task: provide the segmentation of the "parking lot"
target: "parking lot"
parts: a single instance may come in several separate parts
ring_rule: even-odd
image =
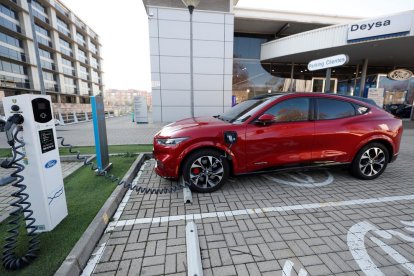
[[[399,159],[390,165],[382,176],[372,181],[363,181],[353,178],[343,169],[335,169],[236,177],[229,180],[222,189],[211,194],[193,194],[193,203],[184,205],[182,192],[164,195],[139,195],[128,192],[117,213],[97,247],[87,270],[97,275],[158,275],[162,274],[187,275],[186,223],[193,220],[197,226],[204,275],[350,275],[414,275],[414,171],[412,166],[414,158],[414,131],[408,128],[404,134]],[[153,171],[154,161],[149,159],[136,180],[138,184],[156,187],[176,184],[158,177]]]

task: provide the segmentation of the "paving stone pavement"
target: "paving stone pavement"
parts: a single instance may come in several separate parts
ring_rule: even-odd
[[[8,186],[0,186],[0,223],[5,219],[7,218],[11,210],[10,204],[14,199],[11,195],[15,190],[18,190],[10,185],[6,185]],[[63,162],[61,163],[62,167],[62,173],[64,178],[65,178],[81,167],[83,163],[81,162]],[[0,178],[1,178],[11,174],[10,170],[5,170],[7,169],[0,168]]]
[[[114,220],[97,246],[103,252],[92,274],[97,275],[186,275],[187,268],[185,226],[191,219],[197,224],[204,275],[402,275],[414,275],[414,160],[414,129],[408,129],[404,133],[399,159],[390,165],[382,176],[375,180],[364,181],[353,178],[343,169],[334,169],[296,173],[287,173],[234,177],[218,191],[210,194],[193,194],[193,204],[184,205],[182,193],[159,195],[138,195],[133,192],[119,212],[120,216]],[[165,187],[176,183],[159,177],[153,172],[154,160],[149,160],[136,183],[153,187]]]

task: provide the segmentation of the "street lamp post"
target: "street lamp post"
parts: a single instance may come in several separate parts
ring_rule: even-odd
[[[197,6],[199,4],[200,0],[181,0],[188,9],[190,14],[190,82],[191,96],[190,94],[191,100],[191,116],[194,117],[194,93],[193,72],[193,30],[192,17],[193,11]]]

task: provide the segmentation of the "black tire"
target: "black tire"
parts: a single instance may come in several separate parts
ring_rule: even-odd
[[[376,178],[382,174],[385,170],[388,164],[389,160],[389,152],[387,148],[383,144],[374,142],[366,145],[358,152],[353,161],[350,168],[350,171],[352,175],[360,179],[367,180],[371,180]]]
[[[212,149],[201,149],[190,154],[186,159],[182,167],[182,175],[185,181],[190,184],[190,189],[197,192],[206,193],[214,192],[223,186],[227,179],[229,174],[229,165],[227,160],[221,156],[220,152]]]

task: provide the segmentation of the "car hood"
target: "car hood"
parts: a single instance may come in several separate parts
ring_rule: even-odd
[[[156,134],[156,136],[163,137],[177,137],[184,133],[187,131],[192,131],[198,128],[203,128],[214,127],[222,125],[229,125],[230,123],[221,120],[210,116],[211,117],[200,117],[184,119],[179,121],[174,122],[162,128],[161,131]]]

